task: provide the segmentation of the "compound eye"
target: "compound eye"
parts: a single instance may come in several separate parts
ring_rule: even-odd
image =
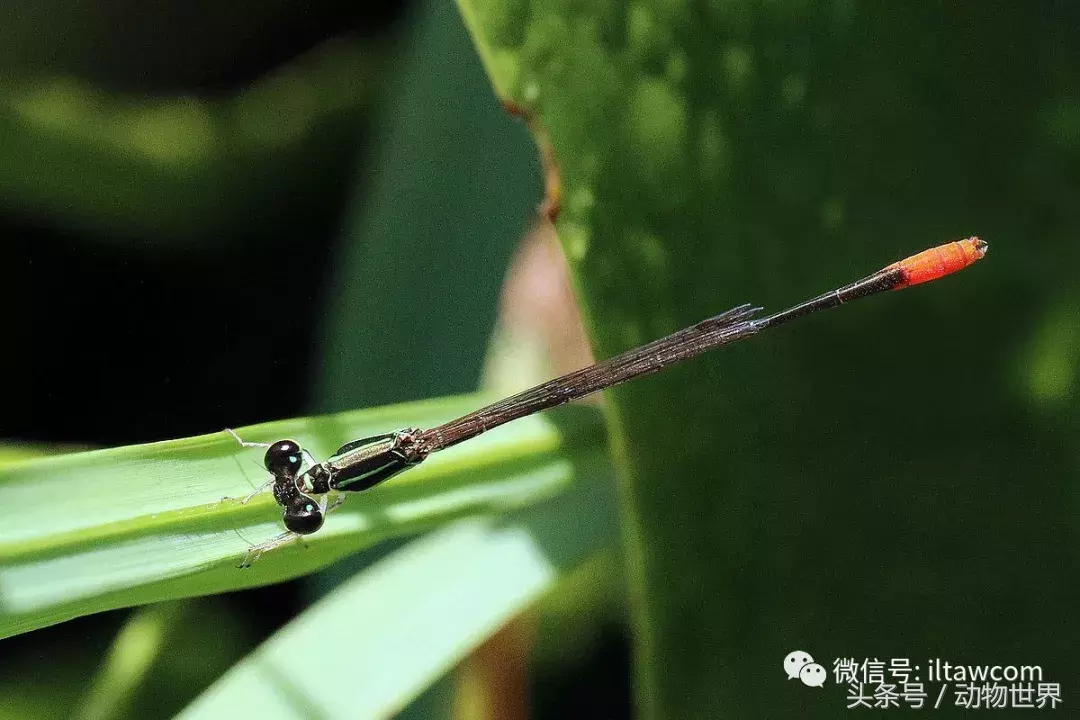
[[[283,515],[283,521],[286,528],[295,533],[304,535],[314,533],[322,527],[324,520],[323,514],[318,505],[310,499],[304,498],[297,507],[286,511]]]
[[[264,466],[272,474],[277,476],[283,475],[294,476],[298,473],[302,463],[301,447],[294,440],[279,440],[271,445],[264,456]]]

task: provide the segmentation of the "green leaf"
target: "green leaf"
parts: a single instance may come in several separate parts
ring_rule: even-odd
[[[249,715],[264,718],[347,717],[388,717],[395,714],[506,622],[530,606],[560,576],[614,541],[616,527],[610,467],[601,454],[595,454],[591,462],[583,464],[574,490],[522,512],[501,517],[465,519],[415,541],[356,576],[306,612],[233,669],[180,716],[189,719]]]
[[[796,647],[831,659],[851,652],[870,658],[901,648],[913,658],[934,648],[989,657],[1024,654],[1075,669],[1076,624],[1068,621],[1077,597],[1075,523],[1075,393],[1056,381],[1056,405],[1023,397],[1015,366],[1048,307],[1068,308],[1076,292],[1075,166],[1070,134],[1054,124],[1075,96],[1075,68],[1060,59],[1061,23],[1016,4],[959,12],[945,4],[900,12],[877,4],[737,1],[708,3],[458,0],[498,92],[534,113],[561,170],[564,203],[556,225],[602,358],[748,301],[778,310],[929,246],[978,233],[994,248],[987,261],[959,276],[810,319],[609,392],[607,410],[620,454],[639,708],[648,718],[835,716],[838,704],[806,704],[807,695],[782,684],[781,659]],[[1077,375],[1066,337],[1052,373],[1033,362],[1029,377]],[[1042,428],[1030,418],[1033,404],[1050,419]]]
[[[604,445],[598,415],[588,408],[571,408],[565,412],[518,422],[433,457],[422,465],[369,492],[350,498],[319,532],[269,554],[244,571],[236,567],[249,547],[282,533],[279,510],[267,491],[243,505],[240,500],[265,479],[260,450],[241,449],[225,432],[186,439],[46,458],[0,466],[0,638],[106,609],[267,584],[310,572],[386,537],[419,531],[461,516],[484,512],[500,513],[563,492],[574,480],[576,463]],[[266,441],[290,436],[322,458],[350,439],[407,426],[429,426],[474,409],[482,400],[468,396],[331,416],[278,422],[239,430],[246,441]]]
[[[491,89],[455,6],[440,0],[425,0],[414,7],[414,25],[398,50],[403,58],[380,115],[375,153],[362,176],[344,247],[335,259],[335,272],[328,281],[326,318],[313,406],[319,414],[475,390],[507,267],[539,199],[539,177],[534,146],[524,125],[509,117],[491,97]]]
[[[117,635],[102,664],[92,681],[88,693],[79,703],[78,720],[105,720],[123,716],[151,668],[167,650],[168,631],[182,619],[187,606],[184,602],[171,603],[159,603],[141,608],[131,616]]]

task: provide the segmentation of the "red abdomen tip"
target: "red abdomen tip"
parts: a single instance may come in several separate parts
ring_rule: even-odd
[[[987,243],[974,236],[966,239],[949,243],[929,249],[898,262],[894,267],[900,268],[903,274],[903,280],[893,289],[898,289],[934,280],[962,269],[974,263],[985,255],[988,247]]]

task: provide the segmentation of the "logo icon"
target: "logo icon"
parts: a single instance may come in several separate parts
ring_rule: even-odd
[[[806,685],[812,687],[821,687],[827,678],[827,674],[823,666],[815,662],[810,654],[804,651],[793,651],[784,658],[784,669],[789,679],[799,679]]]
[[[827,673],[821,664],[811,662],[803,666],[800,671],[799,677],[806,686],[813,687],[822,687],[827,677]]]
[[[802,668],[806,665],[814,662],[813,658],[807,653],[803,651],[795,651],[788,654],[784,660],[784,668],[789,679],[798,679]]]

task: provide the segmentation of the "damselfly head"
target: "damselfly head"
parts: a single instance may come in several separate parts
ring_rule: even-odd
[[[299,471],[302,464],[302,455],[300,445],[291,439],[284,439],[273,443],[268,449],[264,457],[264,465],[267,471],[276,477],[285,476],[294,478]]]
[[[283,521],[286,528],[295,533],[303,535],[314,533],[320,529],[324,522],[324,515],[318,503],[311,498],[301,494],[285,508],[283,515]]]

